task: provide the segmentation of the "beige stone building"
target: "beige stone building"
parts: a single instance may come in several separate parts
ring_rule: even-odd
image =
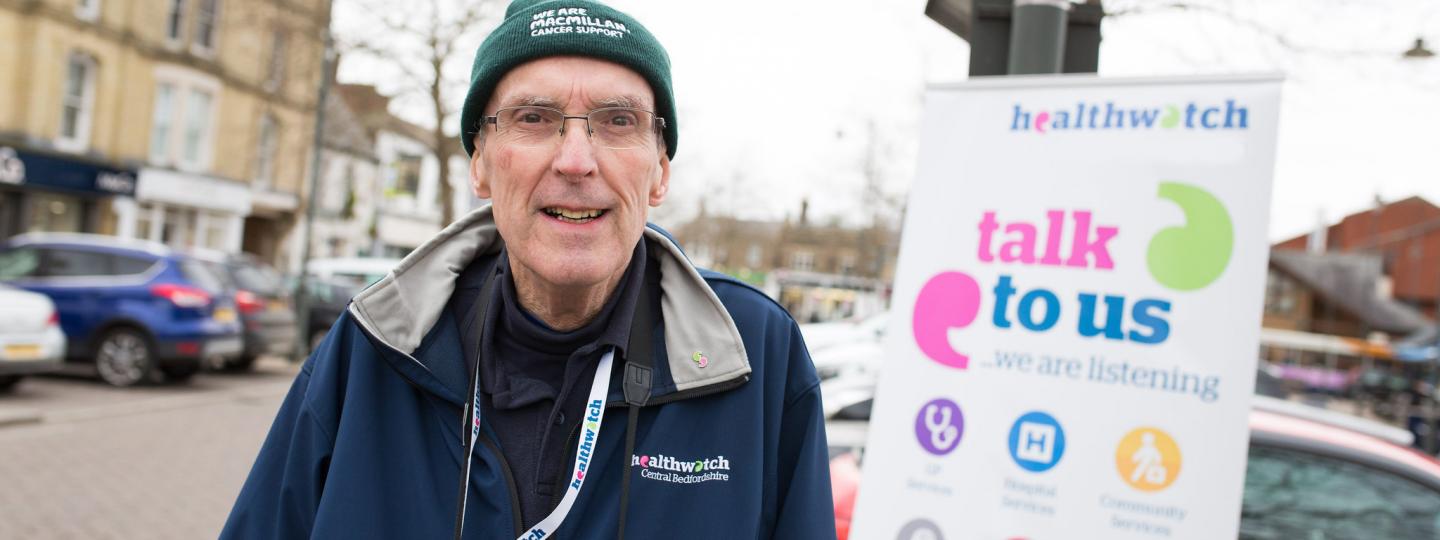
[[[321,35],[328,22],[328,0],[0,0],[0,113],[0,238],[28,231],[81,231],[158,240],[174,246],[250,251],[281,266],[299,251],[288,238],[294,226],[308,164],[321,62]]]

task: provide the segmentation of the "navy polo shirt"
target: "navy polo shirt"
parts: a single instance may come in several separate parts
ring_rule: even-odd
[[[461,273],[448,307],[461,323],[460,329],[469,373],[473,373],[478,356],[480,364],[482,416],[493,428],[516,485],[524,527],[531,527],[549,514],[563,495],[573,452],[572,438],[578,428],[599,359],[608,349],[615,348],[617,361],[623,358],[635,306],[643,281],[646,250],[643,238],[636,246],[626,272],[596,318],[580,328],[567,332],[556,331],[525,310],[518,302],[506,251],[498,257],[496,281],[484,320],[486,325],[477,355],[478,301],[487,266],[474,261]]]

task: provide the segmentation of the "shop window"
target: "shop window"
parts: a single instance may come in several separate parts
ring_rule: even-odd
[[[29,200],[29,218],[26,230],[32,232],[81,232],[83,224],[83,207],[79,198],[41,192],[31,193]]]
[[[172,83],[157,83],[152,121],[150,148],[150,157],[151,161],[158,164],[167,162],[174,124],[175,87]]]
[[[204,227],[200,232],[204,247],[220,250],[225,250],[228,236],[228,221],[223,215],[214,213],[208,213],[204,222]]]
[[[196,0],[195,29],[192,44],[203,52],[209,52],[215,49],[219,4],[219,0]]]
[[[184,14],[185,0],[170,0],[169,4],[169,8],[166,19],[166,35],[168,40],[173,43],[179,43],[182,37]]]
[[[256,168],[254,182],[255,187],[259,189],[268,189],[273,183],[277,147],[278,129],[273,115],[267,113],[260,118],[256,162]]]
[[[66,74],[62,97],[61,122],[57,146],[70,151],[82,151],[88,146],[93,105],[96,63],[92,56],[77,52],[70,55],[66,67]]]

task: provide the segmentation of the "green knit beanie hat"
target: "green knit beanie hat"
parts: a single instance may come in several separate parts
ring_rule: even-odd
[[[507,9],[505,19],[483,42],[476,53],[472,69],[471,81],[461,114],[461,139],[467,154],[474,154],[473,138],[478,133],[484,108],[500,79],[510,70],[528,61],[551,56],[570,55],[591,57],[617,63],[635,71],[649,83],[656,100],[656,115],[665,121],[663,134],[668,156],[673,159],[678,143],[678,123],[676,118],[668,54],[651,33],[632,17],[606,5],[591,0],[514,0]]]

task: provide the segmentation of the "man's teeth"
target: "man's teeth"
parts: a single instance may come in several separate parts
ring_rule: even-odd
[[[582,221],[596,218],[603,214],[605,210],[569,210],[557,208],[546,208],[544,211],[549,215],[567,220]]]

